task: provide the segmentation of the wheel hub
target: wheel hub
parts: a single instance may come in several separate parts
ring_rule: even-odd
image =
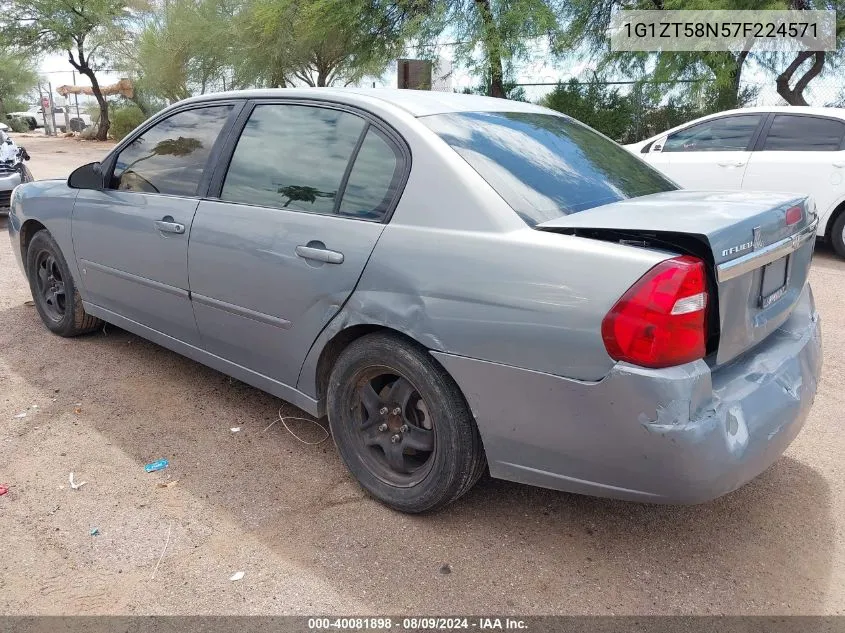
[[[359,436],[364,446],[363,454],[373,471],[389,483],[396,485],[410,485],[422,479],[430,468],[434,449],[434,431],[428,419],[427,410],[418,391],[408,380],[401,376],[381,373],[359,380],[356,391],[360,400],[359,411],[361,419],[358,429]]]

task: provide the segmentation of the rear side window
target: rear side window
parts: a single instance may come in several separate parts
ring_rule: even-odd
[[[775,116],[764,143],[763,150],[778,151],[837,151],[841,148],[843,137],[845,133],[845,122],[820,117],[779,114]]]
[[[401,165],[403,160],[400,150],[383,134],[374,128],[370,127],[357,155],[344,191],[338,214],[372,220],[382,220],[399,187]]]
[[[420,119],[463,157],[530,226],[573,213],[628,198],[677,189],[676,185],[638,158],[612,141],[568,117],[540,113],[472,112],[426,116]]]
[[[661,151],[665,152],[733,151],[745,151],[748,147],[761,120],[763,115],[741,115],[715,119],[696,124],[670,135]]]
[[[125,147],[117,157],[110,188],[128,191],[186,196],[195,196],[211,151],[232,109],[233,105],[222,105],[179,112],[159,122]]]

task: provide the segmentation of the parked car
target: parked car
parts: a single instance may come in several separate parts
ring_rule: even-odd
[[[643,141],[627,147],[684,187],[694,189],[733,189],[769,191],[794,191],[813,195],[819,214],[818,236],[829,242],[838,255],[845,257],[845,108],[779,107],[758,107],[727,111],[700,118]]]
[[[686,191],[607,138],[566,116],[532,104],[460,94],[346,89],[283,89],[225,93],[188,99],[158,114],[127,136],[100,162],[79,167],[67,181],[42,181],[16,188],[9,224],[10,238],[46,328],[65,337],[91,332],[107,321],[278,396],[318,417],[326,416],[341,458],[366,491],[396,509],[415,513],[440,507],[467,493],[488,465],[491,476],[579,493],[655,502],[700,502],[733,490],[771,465],[800,431],[813,401],[821,366],[820,322],[807,278],[818,218],[806,195]]]
[[[33,180],[32,175],[24,163],[30,159],[29,155],[24,148],[17,145],[11,137],[4,130],[0,129],[0,215],[8,214],[12,191],[15,187],[24,182],[29,182]]]
[[[56,126],[59,131],[66,132],[69,126],[70,131],[78,132],[92,125],[92,120],[89,114],[78,112],[73,108],[68,108],[68,121],[66,126],[65,121],[65,108],[61,106],[53,106],[53,112],[55,115]],[[44,128],[44,122],[43,109],[39,106],[32,106],[28,111],[11,113],[7,116],[21,118],[27,121],[31,129]],[[51,126],[52,124],[52,118],[48,113],[47,118]]]

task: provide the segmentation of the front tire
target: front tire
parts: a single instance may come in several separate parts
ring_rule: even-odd
[[[82,305],[82,300],[77,290],[68,265],[57,243],[47,230],[41,230],[34,235],[28,246],[26,256],[26,269],[34,304],[45,326],[54,333],[64,337],[70,337],[87,333],[102,327],[102,321],[86,313]]]
[[[836,254],[841,258],[845,258],[845,212],[839,214],[831,229],[831,245]]]
[[[409,513],[418,513],[438,509],[458,499],[476,483],[486,466],[481,439],[470,411],[456,384],[426,351],[396,336],[381,333],[368,335],[354,341],[340,355],[330,375],[327,397],[329,423],[335,443],[342,459],[352,474],[370,494],[392,508]]]

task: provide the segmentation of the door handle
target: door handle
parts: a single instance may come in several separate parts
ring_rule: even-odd
[[[834,161],[832,164],[834,167],[839,168],[845,167],[845,161]]]
[[[332,264],[342,264],[344,260],[344,256],[342,253],[324,248],[300,245],[295,248],[296,254],[300,257],[307,260],[312,260]]]
[[[183,224],[175,222],[171,216],[166,216],[159,221],[155,221],[155,225],[158,230],[164,233],[184,234],[186,228]]]
[[[745,165],[745,161],[722,161],[717,163],[719,164],[717,165],[724,167],[739,167]]]

